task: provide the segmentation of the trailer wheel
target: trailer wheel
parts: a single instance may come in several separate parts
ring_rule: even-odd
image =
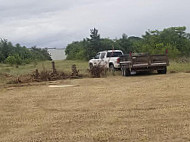
[[[124,71],[127,70],[123,67],[122,66],[121,71],[122,76],[126,76],[126,72]]]
[[[128,69],[124,69],[124,76],[130,76],[131,74],[130,70]]]
[[[121,72],[122,76],[126,76],[124,74],[124,67],[121,67]]]
[[[126,76],[130,76],[131,75],[131,71],[128,69],[126,69]]]
[[[123,76],[126,76],[126,69],[124,67],[123,72]]]
[[[158,74],[166,74],[167,72],[167,67],[163,67],[165,68],[162,70],[157,70]]]

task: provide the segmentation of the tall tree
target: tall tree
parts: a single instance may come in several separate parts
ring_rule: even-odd
[[[136,46],[136,42],[140,40],[140,38],[134,37],[129,37],[125,34],[123,34],[121,38],[118,40],[115,41],[119,44],[120,48],[124,53],[135,52],[137,47]]]
[[[98,30],[95,28],[94,28],[90,30],[90,39],[88,39],[89,43],[89,45],[87,49],[87,53],[88,59],[93,58],[91,57],[95,56],[95,54],[101,50],[100,35],[98,34]]]

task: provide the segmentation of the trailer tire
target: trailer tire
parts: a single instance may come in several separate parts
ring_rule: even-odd
[[[130,76],[131,74],[130,70],[128,69],[124,69],[124,76]]]
[[[124,76],[123,73],[123,68],[121,68],[121,75]]]
[[[163,70],[157,70],[158,74],[166,74],[167,72],[167,67],[164,67]]]
[[[126,76],[124,74],[124,67],[121,67],[121,72],[122,76]]]
[[[126,76],[126,69],[124,67],[123,72],[123,76]]]
[[[130,76],[131,75],[131,71],[128,69],[126,69],[126,76]]]

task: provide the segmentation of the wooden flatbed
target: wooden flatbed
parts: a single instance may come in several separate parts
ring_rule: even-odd
[[[122,73],[123,76],[127,76],[131,75],[131,72],[136,72],[149,71],[158,70],[156,71],[160,74],[166,74],[167,72],[167,67],[169,64],[169,62],[167,54],[159,55],[151,55],[143,53],[139,54],[126,54],[121,56],[120,59],[120,65]]]

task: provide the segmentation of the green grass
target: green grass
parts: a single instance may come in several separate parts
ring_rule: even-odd
[[[168,71],[171,72],[189,72],[190,70],[190,62],[183,63],[179,63],[174,61],[170,61],[170,66],[168,67]]]
[[[6,64],[0,64],[0,74],[9,74],[15,76],[24,75],[22,74],[27,74],[31,73],[37,69],[40,71],[44,69],[49,70],[53,69],[52,68],[51,61],[45,61],[43,62],[38,62],[37,65],[33,64],[30,64],[22,65],[17,68],[15,66],[11,66]],[[55,66],[58,71],[62,71],[67,73],[71,72],[71,66],[74,64],[76,64],[77,68],[80,72],[82,74],[88,73],[87,72],[88,64],[89,63],[85,61],[63,60],[61,61],[55,61]]]
[[[6,64],[0,64],[0,83],[5,83],[7,79],[8,78],[4,75],[7,74],[8,74],[16,77],[22,75],[30,74],[34,72],[37,68],[40,71],[44,70],[42,69],[48,70],[52,70],[52,66],[51,61],[45,61],[43,62],[39,62],[36,64],[33,63],[31,64],[22,65],[17,68],[15,66],[11,66]],[[61,61],[55,61],[55,66],[57,70],[58,71],[62,71],[66,73],[71,73],[71,68],[74,63],[78,69],[80,74],[87,75],[88,73],[87,68],[88,70],[88,63],[87,61],[69,60],[63,60]]]

